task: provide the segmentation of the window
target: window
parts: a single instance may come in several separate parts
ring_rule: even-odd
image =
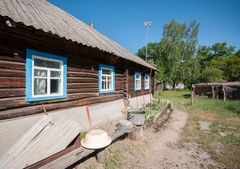
[[[135,91],[141,90],[141,73],[137,72],[136,71],[134,76],[135,82],[134,81],[135,86],[134,84]]]
[[[66,80],[67,68],[66,58],[59,56],[49,54],[28,49],[27,49],[26,72],[26,101],[36,101],[53,99],[62,98],[66,98],[66,91],[67,89],[66,84],[67,78]]]
[[[112,66],[104,65],[100,64],[99,67],[99,93],[110,93],[115,91],[115,68]]]
[[[144,89],[147,90],[149,89],[150,83],[150,78],[148,74],[145,74],[144,81]]]

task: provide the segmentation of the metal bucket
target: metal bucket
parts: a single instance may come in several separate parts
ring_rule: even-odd
[[[134,125],[143,125],[145,121],[145,112],[143,110],[135,109],[130,109],[129,108],[128,113],[127,119]]]

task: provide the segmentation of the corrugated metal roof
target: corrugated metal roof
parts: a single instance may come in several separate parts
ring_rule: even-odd
[[[123,58],[137,63],[150,68],[155,69],[154,67],[126,49],[120,45],[101,34],[94,29],[84,23],[66,12],[57,7],[45,0],[0,0],[0,15],[9,17],[15,22],[20,22],[27,26],[31,26],[37,29],[43,30],[45,32],[49,32],[57,35],[68,40],[102,50]]]

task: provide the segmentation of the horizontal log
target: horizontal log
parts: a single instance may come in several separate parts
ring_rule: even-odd
[[[81,88],[77,89],[68,89],[67,92],[70,93],[79,93],[92,92],[98,92],[98,88]]]
[[[67,76],[70,77],[84,77],[97,78],[98,76],[98,74],[97,73],[93,73],[81,72],[74,72],[68,71]]]
[[[89,67],[89,69],[83,68],[79,68],[80,65],[68,64],[68,70],[67,68],[68,71],[77,72],[82,72],[95,73],[98,71],[96,70],[91,70],[93,69]]]
[[[15,89],[0,89],[0,98],[15,97],[20,97],[25,95],[25,88],[17,88]]]
[[[25,78],[21,78],[9,77],[0,77],[0,88],[24,88],[25,86]]]
[[[96,78],[92,78],[78,77],[68,77],[67,82],[70,83],[98,83],[98,79]]]
[[[25,77],[25,71],[19,70],[4,69],[0,69],[0,77]]]
[[[25,70],[25,63],[15,62],[11,61],[7,61],[1,60],[1,56],[0,59],[0,69],[5,69],[20,70]]]
[[[65,102],[61,103],[57,103],[45,104],[44,107],[46,111],[50,111],[67,108],[76,107],[86,105],[99,103],[111,101],[123,98],[123,95],[121,94],[114,94],[116,95],[105,96],[101,96],[83,99],[72,101]],[[32,114],[41,113],[43,112],[43,105],[39,105],[35,106],[25,107],[22,108],[6,110],[0,112],[0,120],[5,119],[28,115]]]
[[[25,97],[20,97],[2,98],[0,100],[0,110],[12,109],[15,108],[31,106],[42,104],[55,103],[61,102],[65,102],[70,101],[77,100],[85,98],[95,97],[99,95],[98,93],[91,93],[87,92],[89,93],[80,93],[68,94],[67,98],[65,99],[59,99],[43,101],[33,102],[27,102],[25,101]]]
[[[0,50],[0,56],[1,60],[6,61],[12,61],[16,62],[17,61],[18,62],[25,63],[25,57],[18,56],[14,56],[14,51],[9,52],[9,55],[6,55],[2,54],[1,48]]]
[[[78,89],[83,88],[97,88],[98,87],[98,83],[68,83],[67,85],[68,89],[77,89],[80,88]]]

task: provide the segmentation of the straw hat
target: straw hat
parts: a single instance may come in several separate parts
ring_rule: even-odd
[[[91,149],[99,149],[105,147],[110,144],[112,140],[105,131],[100,129],[95,129],[97,130],[93,130],[87,133],[85,137],[81,142],[81,145],[86,148]]]

